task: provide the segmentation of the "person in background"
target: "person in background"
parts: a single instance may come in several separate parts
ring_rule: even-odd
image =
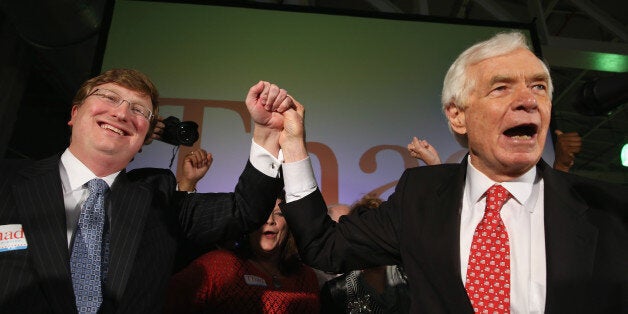
[[[182,175],[180,179],[177,183],[177,189],[180,191],[196,192],[196,185],[205,175],[213,162],[213,155],[203,149],[200,149],[189,152],[185,157],[183,167]]]
[[[577,132],[572,132],[564,133],[559,130],[555,130],[556,142],[554,147],[555,157],[553,168],[560,171],[569,172],[569,169],[574,165],[575,159],[575,155],[581,151],[582,145],[582,139]],[[436,165],[441,163],[438,153],[434,147],[425,140],[420,140],[415,136],[407,146],[410,156],[418,160],[422,160],[426,165]]]
[[[412,313],[628,313],[628,273],[625,268],[628,257],[628,188],[554,170],[541,159],[551,118],[552,83],[548,68],[530,49],[523,33],[515,31],[496,35],[465,50],[454,62],[445,76],[442,95],[442,105],[453,136],[470,152],[461,163],[406,169],[391,196],[377,208],[365,212],[346,216],[337,223],[327,217],[325,204],[315,180],[305,144],[302,105],[295,101],[295,108],[284,111],[280,143],[285,160],[282,169],[287,201],[282,210],[295,237],[301,257],[312,267],[337,272],[394,264],[402,265],[408,277]]]
[[[441,164],[440,156],[435,148],[429,143],[425,140],[420,140],[415,136],[411,142],[407,146],[410,156],[418,160],[422,160],[426,165],[436,165]]]
[[[179,191],[196,192],[196,185],[205,175],[213,162],[213,155],[205,150],[203,149],[199,149],[188,152],[185,156],[182,171],[182,175],[179,181],[177,181],[177,190]],[[151,135],[144,143],[144,145],[150,145],[155,140],[160,140],[166,125],[162,122],[164,117],[158,116],[156,118],[156,122]]]
[[[254,230],[264,223],[282,186],[278,175],[279,163],[275,160],[279,150],[276,134],[281,128],[277,116],[294,105],[286,91],[271,83],[261,81],[250,88],[245,101],[255,125],[249,160],[233,193],[186,193],[178,191],[174,175],[167,169],[136,169],[126,172],[126,167],[151,134],[157,122],[159,96],[155,86],[146,75],[134,69],[112,69],[86,81],[79,89],[74,99],[68,124],[71,128],[71,142],[64,152],[41,161],[19,160],[1,160],[0,169],[0,234],[14,234],[10,242],[0,241],[0,313],[159,313],[162,309],[164,292],[178,251],[184,244],[202,247]]]
[[[351,208],[349,205],[338,203],[327,206],[327,212],[329,216],[333,221],[337,222],[343,216],[347,215],[351,213]],[[336,277],[342,274],[331,273],[316,269],[314,269],[319,285],[319,287],[323,287],[324,283]]]
[[[342,216],[350,214],[352,209],[349,205],[343,204],[337,203],[339,204],[334,204],[330,205],[327,207],[328,213],[331,219],[337,222],[340,218]]]
[[[556,137],[555,150],[555,160],[553,165],[554,169],[561,170],[559,171],[569,172],[570,168],[574,165],[575,161],[575,155],[581,151],[582,145],[582,139],[577,132],[570,132],[564,133],[559,130],[555,130]]]
[[[156,116],[154,126],[151,135],[145,140],[144,145],[149,145],[155,140],[160,140],[165,128],[165,124],[163,122],[163,117],[161,116]]]
[[[321,303],[321,313],[407,313],[409,309],[409,300],[406,276],[401,267],[397,265],[388,265],[352,271],[327,281],[323,286],[320,293]],[[351,206],[351,212],[359,215],[364,212],[378,207],[383,203],[381,199],[373,195],[367,194]]]
[[[211,251],[201,256],[171,278],[166,299],[165,313],[319,313],[318,283],[314,272],[310,267],[303,265],[299,259],[295,244],[279,206],[284,196],[280,196],[265,224],[255,231],[245,236],[231,249],[222,249]]]

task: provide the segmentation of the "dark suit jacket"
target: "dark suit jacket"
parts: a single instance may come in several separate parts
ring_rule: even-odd
[[[281,180],[265,176],[248,163],[233,193],[195,193],[175,192],[176,181],[172,173],[165,169],[141,169],[120,173],[112,186],[107,201],[107,210],[111,236],[109,269],[103,293],[104,297],[101,313],[160,313],[163,297],[177,251],[185,243],[204,246],[228,238],[234,238],[256,228],[265,222],[282,186]],[[66,232],[66,220],[59,169],[59,155],[27,166],[7,161],[0,162],[0,225],[21,223],[29,248],[22,250],[0,252],[0,313],[76,313],[69,263],[69,253]]]
[[[313,267],[328,271],[339,272],[378,265],[399,264],[403,266],[408,276],[413,313],[474,313],[460,276],[460,255],[459,248],[460,214],[466,170],[466,160],[462,163],[409,169],[405,171],[391,197],[377,209],[353,213],[343,217],[337,225],[327,218],[324,202],[318,191],[298,201],[285,204],[283,212],[296,239],[303,259]],[[627,228],[628,188],[598,182],[556,171],[542,161],[537,165],[539,173],[544,178],[544,211],[547,284],[545,313],[628,313],[628,232]]]

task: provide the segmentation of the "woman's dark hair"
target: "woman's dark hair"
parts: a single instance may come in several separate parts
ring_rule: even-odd
[[[291,275],[298,271],[302,264],[299,257],[298,252],[294,238],[288,227],[287,232],[286,239],[280,248],[280,259],[278,268],[282,275],[287,276]],[[230,249],[239,257],[243,259],[249,259],[254,256],[254,252],[250,244],[249,238],[250,234],[244,234],[241,238],[234,243]],[[283,190],[277,198],[281,200],[281,202],[285,202],[285,193]]]
[[[374,209],[380,206],[383,201],[383,200],[373,193],[365,194],[362,198],[351,205],[351,212],[356,212],[360,210],[365,210]]]

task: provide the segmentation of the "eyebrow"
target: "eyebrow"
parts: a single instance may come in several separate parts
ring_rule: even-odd
[[[120,97],[128,101],[125,96],[124,98],[119,91],[117,91],[107,88],[99,88],[96,90],[106,90],[112,92],[116,94]],[[143,106],[145,105],[141,102],[143,101],[139,101],[136,99],[132,99],[131,104],[139,105],[147,108],[152,111],[154,109],[148,106]],[[149,105],[151,105],[150,103]]]
[[[532,75],[528,80],[532,82],[539,81],[549,82],[549,78],[548,74],[544,73],[537,73],[539,74]]]
[[[496,83],[507,83],[514,82],[515,80],[513,77],[505,75],[497,75],[492,77],[489,84],[492,86],[493,85]]]
[[[492,77],[490,81],[490,85],[492,85],[496,83],[510,83],[515,81],[516,79],[511,76],[505,75],[497,75],[493,77]],[[543,73],[539,73],[526,77],[526,82],[530,82],[541,81],[547,82],[549,81],[549,77],[547,74]]]

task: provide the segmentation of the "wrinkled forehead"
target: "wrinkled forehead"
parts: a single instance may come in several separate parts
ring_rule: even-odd
[[[525,78],[526,81],[533,80],[541,80],[549,83],[550,78],[548,70],[540,59],[528,50],[520,49],[507,54],[491,57],[471,65],[468,68],[472,80],[478,80],[489,84],[502,80],[520,78]]]

